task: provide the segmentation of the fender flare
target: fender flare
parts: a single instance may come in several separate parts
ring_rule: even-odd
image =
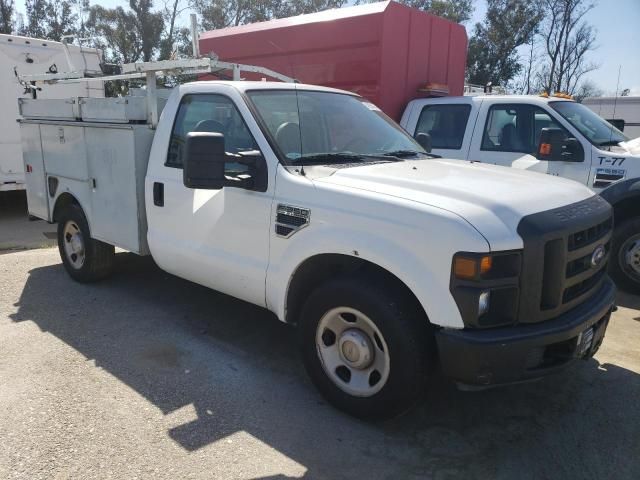
[[[599,194],[613,206],[624,200],[640,196],[640,178],[634,178],[616,182],[616,183],[605,188],[601,193]]]

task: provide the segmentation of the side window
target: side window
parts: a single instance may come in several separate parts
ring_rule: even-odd
[[[535,151],[529,130],[530,124],[531,106],[523,104],[515,104],[511,105],[494,105],[489,110],[483,136],[481,150],[529,153]]]
[[[171,136],[165,165],[169,167],[182,168],[184,161],[183,155],[186,137],[189,132],[213,132],[222,133],[225,138],[225,149],[227,153],[234,154],[244,151],[258,150],[257,145],[232,100],[222,95],[210,94],[194,94],[183,97],[176,116]],[[246,166],[234,163],[229,163],[226,168],[235,172],[246,170]]]
[[[432,148],[439,149],[460,149],[462,145],[471,107],[470,105],[456,104],[443,105],[428,105],[423,108],[418,121],[415,134],[422,133],[426,133],[430,135],[432,140]]]
[[[543,128],[558,128],[564,131],[567,137],[569,136],[567,131],[552,118],[547,112],[540,108],[532,105],[520,104],[495,105],[490,108],[485,126],[481,149],[492,151],[515,152],[530,154],[535,154],[537,150],[541,132]]]
[[[552,119],[548,113],[540,108],[535,107],[533,112],[534,116],[533,126],[534,132],[534,148],[538,149],[537,148],[540,138],[541,132],[543,128],[556,128],[560,129],[564,131],[567,138],[570,136],[567,131],[553,119]]]

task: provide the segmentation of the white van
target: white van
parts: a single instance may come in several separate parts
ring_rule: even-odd
[[[640,96],[631,97],[630,95],[625,97],[593,97],[584,99],[582,103],[600,116],[610,121],[618,122],[624,134],[630,138],[636,138],[640,137]]]
[[[19,83],[15,71],[22,75],[46,73],[58,73],[78,71],[100,72],[100,52],[92,48],[87,48],[51,41],[12,35],[0,34],[0,100],[0,152],[0,191],[24,189],[24,171],[21,146],[20,131],[17,121],[19,117],[17,98],[40,98],[45,99],[83,97],[104,97],[104,88],[102,82],[82,82],[70,84],[40,85],[38,89],[27,88]]]

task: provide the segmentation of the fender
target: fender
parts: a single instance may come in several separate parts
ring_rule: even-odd
[[[605,188],[605,189],[599,194],[613,206],[622,201],[631,198],[640,196],[640,178],[633,178],[618,182]]]
[[[46,220],[50,223],[55,223],[55,219],[53,217],[61,197],[66,195],[72,197],[77,205],[83,210],[90,231],[92,231],[92,212],[89,198],[82,199],[75,193],[79,192],[83,192],[78,188],[87,186],[83,182],[67,179],[63,177],[59,177],[59,184],[56,193],[50,203],[54,207],[49,209],[51,218]],[[76,183],[75,187],[70,189],[70,184]]]
[[[392,274],[405,284],[415,295],[432,323],[441,326],[453,328],[463,328],[464,324],[459,311],[449,292],[450,260],[454,254],[444,252],[440,255],[432,251],[423,256],[419,255],[420,249],[412,251],[393,239],[363,235],[360,231],[346,227],[331,227],[325,225],[321,228],[307,228],[287,240],[275,240],[287,242],[285,255],[278,261],[270,263],[267,274],[266,291],[266,306],[277,315],[280,320],[285,320],[287,299],[290,283],[298,268],[308,259],[321,254],[338,254],[355,257],[377,265]],[[488,251],[487,241],[474,231],[477,236],[475,245],[479,251]],[[466,235],[467,244],[473,248],[473,241]],[[448,249],[451,245],[446,245],[443,249]]]

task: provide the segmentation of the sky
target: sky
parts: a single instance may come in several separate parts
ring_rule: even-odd
[[[596,4],[595,8],[586,15],[585,20],[597,29],[597,42],[598,48],[590,54],[589,58],[599,65],[598,69],[584,77],[593,82],[604,91],[605,95],[614,95],[616,91],[619,67],[621,67],[620,74],[619,91],[627,88],[631,89],[633,95],[640,96],[640,0],[595,0]],[[470,34],[474,23],[482,21],[486,10],[486,0],[475,0],[474,5],[475,9],[473,17],[467,24],[467,29]],[[113,7],[117,5],[128,5],[128,0],[91,0],[92,5],[98,3],[105,7]],[[15,0],[17,11],[24,12],[24,0]],[[155,5],[160,6],[162,0],[155,0]],[[185,25],[187,21],[187,15],[183,15]]]

